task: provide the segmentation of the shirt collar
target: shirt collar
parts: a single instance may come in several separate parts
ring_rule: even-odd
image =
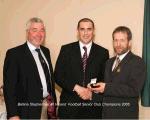
[[[84,49],[83,48],[85,45],[87,49],[91,48],[92,44],[92,40],[90,43],[86,44],[85,44],[80,41],[79,42],[80,48]]]
[[[27,44],[30,50],[31,51],[35,51],[33,50],[38,49],[36,47],[27,40]],[[39,48],[40,50],[40,47]]]
[[[123,60],[124,57],[128,54],[129,50],[127,52],[121,55],[117,55],[116,58],[119,57],[120,61]]]

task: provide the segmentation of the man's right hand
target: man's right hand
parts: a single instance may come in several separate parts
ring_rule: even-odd
[[[76,84],[74,88],[74,92],[75,90],[76,92],[79,96],[80,97],[84,100],[91,100],[92,96],[92,93],[90,89],[86,88]]]

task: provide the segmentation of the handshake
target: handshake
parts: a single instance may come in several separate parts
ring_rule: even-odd
[[[86,100],[91,100],[92,98],[92,92],[99,93],[104,93],[104,91],[106,83],[100,82],[92,84],[90,83],[86,86],[88,87],[83,87],[77,84],[75,86],[73,91],[75,91],[81,99]]]

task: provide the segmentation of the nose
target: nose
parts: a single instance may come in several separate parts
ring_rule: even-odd
[[[39,37],[43,35],[43,32],[39,31],[37,32],[37,36],[39,36]]]
[[[85,35],[88,34],[88,30],[85,30],[84,33]]]
[[[115,44],[119,47],[121,45],[120,42],[118,42]]]

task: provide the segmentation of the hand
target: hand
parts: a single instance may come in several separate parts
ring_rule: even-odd
[[[21,120],[19,116],[12,116],[14,117],[10,117],[9,120]]]
[[[90,82],[87,86],[87,89],[88,87],[91,91],[91,88],[96,88],[101,86],[95,83],[91,84]]]
[[[87,86],[88,89],[91,90],[91,85],[90,82]]]
[[[75,90],[76,92],[79,96],[81,98],[84,100],[91,100],[92,96],[92,91],[88,88],[83,87],[76,84],[74,88],[74,92]]]
[[[100,87],[93,88],[91,87],[90,89],[95,92],[105,93],[104,92],[104,91],[106,83],[100,82],[98,83],[96,83],[95,86],[99,86]]]

